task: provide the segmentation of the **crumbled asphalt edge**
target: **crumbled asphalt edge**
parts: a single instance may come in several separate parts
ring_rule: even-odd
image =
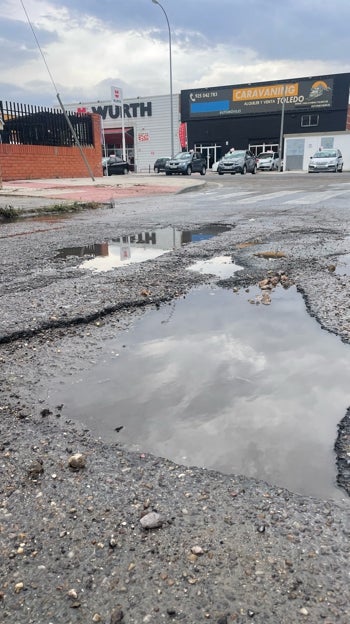
[[[141,300],[125,301],[121,304],[111,305],[104,308],[93,313],[87,314],[83,316],[77,316],[66,319],[63,318],[40,323],[40,326],[27,330],[26,329],[15,331],[10,334],[0,336],[0,344],[5,344],[16,341],[20,339],[27,339],[35,336],[47,330],[51,330],[59,328],[67,328],[78,325],[86,325],[92,322],[101,320],[119,311],[128,310],[132,311],[138,308],[143,308],[148,307],[153,304],[157,307],[161,304],[171,300],[173,298],[169,296],[150,301]]]
[[[337,426],[337,436],[335,441],[334,448],[336,458],[337,474],[336,479],[339,486],[350,496],[350,407],[348,407],[346,414]],[[301,287],[297,287],[298,292],[300,292],[304,300],[306,308],[310,316],[314,317],[322,329],[331,333],[338,335],[336,331],[324,325],[314,312],[311,309],[307,295]],[[341,339],[345,344],[350,344],[350,338],[342,336]]]
[[[335,448],[337,467],[337,484],[344,489],[350,497],[350,408],[348,408],[347,412],[341,421],[338,425],[338,433],[334,448]]]

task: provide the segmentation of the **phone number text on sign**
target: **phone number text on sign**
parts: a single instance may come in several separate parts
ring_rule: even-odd
[[[141,142],[145,142],[150,140],[150,137],[148,133],[139,133],[138,136],[138,141]]]

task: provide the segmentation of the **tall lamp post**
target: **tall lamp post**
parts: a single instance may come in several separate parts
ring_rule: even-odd
[[[171,137],[171,157],[175,156],[174,155],[174,131],[173,108],[173,95],[172,72],[172,54],[171,35],[171,31],[169,22],[167,14],[164,8],[161,3],[157,0],[152,0],[153,3],[158,5],[164,13],[166,20],[168,29],[169,45],[169,63],[170,85],[170,115]]]
[[[279,144],[279,157],[278,172],[281,172],[282,159],[283,139],[284,129],[285,107],[285,102],[287,89],[287,85],[284,85],[282,104],[281,115],[280,131]],[[285,171],[285,166],[283,168]]]

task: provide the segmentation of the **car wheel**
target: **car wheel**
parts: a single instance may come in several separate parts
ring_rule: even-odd
[[[171,172],[167,171],[165,172],[166,174],[166,176],[168,176],[172,175]]]
[[[247,169],[246,165],[244,165],[242,171],[241,170],[241,175],[245,175],[247,171]]]
[[[129,169],[126,167],[124,167],[122,172],[124,176],[125,175],[129,173]]]
[[[108,169],[108,176],[111,176],[112,174],[112,173],[111,169]]]
[[[343,169],[343,165],[341,165],[340,169],[337,171],[340,173],[342,173]]]
[[[220,176],[224,174],[222,171],[218,171],[218,173]]]
[[[158,174],[160,170],[158,169],[160,168],[156,167],[155,166],[154,171],[157,175]]]
[[[257,166],[255,165],[251,173],[254,174],[258,173],[257,172]]]
[[[189,165],[186,170],[186,175],[189,176],[191,175],[192,171],[191,167]]]
[[[207,167],[203,166],[200,172],[201,175],[205,175],[206,173],[206,168]]]

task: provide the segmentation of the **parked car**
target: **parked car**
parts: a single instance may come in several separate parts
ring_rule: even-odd
[[[154,164],[154,172],[157,173],[164,171],[165,171],[165,167],[166,163],[170,160],[170,157],[161,157],[157,159]]]
[[[338,149],[321,149],[313,155],[310,159],[308,167],[308,173],[317,172],[328,171],[335,172],[342,172],[343,168],[343,160],[341,151]]]
[[[197,172],[201,174],[201,175],[205,175],[207,167],[207,162],[205,157],[201,153],[197,152],[179,152],[176,156],[168,161],[165,165],[165,169],[166,175],[171,175],[175,173],[186,175],[191,175],[192,172]]]
[[[268,151],[259,153],[257,156],[257,168],[260,170],[267,170],[269,171],[278,170],[280,161],[278,152]]]
[[[257,170],[256,158],[254,154],[248,150],[230,150],[219,162],[217,171],[220,176],[226,173],[229,173],[233,175],[236,173],[240,173],[243,175],[248,172],[255,174]]]
[[[117,156],[109,156],[103,164],[103,174],[106,175],[121,174],[125,174],[129,173],[130,167],[129,163],[121,158]]]

